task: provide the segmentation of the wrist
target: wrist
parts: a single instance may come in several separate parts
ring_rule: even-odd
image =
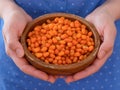
[[[0,6],[0,18],[1,16],[4,20],[4,18],[10,16],[8,15],[14,12],[19,10],[19,7],[15,4],[13,0],[4,0],[6,1],[3,0],[1,5]],[[6,6],[8,7],[5,7]]]
[[[104,11],[110,15],[113,19],[115,21],[120,18],[120,9],[119,4],[120,6],[120,0],[107,0],[109,1],[105,1],[107,2],[101,6]]]

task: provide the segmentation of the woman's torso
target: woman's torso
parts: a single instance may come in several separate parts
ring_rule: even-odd
[[[0,25],[0,78],[1,76],[0,83],[0,90],[108,90],[106,89],[113,90],[120,90],[116,88],[119,87],[120,83],[118,82],[120,78],[117,77],[119,77],[118,74],[120,74],[120,70],[116,68],[120,65],[118,64],[120,63],[114,62],[113,57],[115,60],[119,60],[119,57],[116,56],[117,52],[116,54],[117,50],[120,52],[118,49],[115,49],[116,51],[114,52],[112,57],[110,58],[108,63],[103,67],[101,71],[100,71],[94,75],[85,79],[75,82],[69,85],[66,84],[63,80],[64,79],[57,80],[55,84],[51,84],[41,80],[37,79],[25,74],[18,69],[17,67],[10,58],[6,55],[4,45],[2,35],[1,28],[3,25],[3,21]],[[101,5],[105,0],[33,0],[15,0],[16,3],[21,7],[30,15],[34,18],[47,13],[58,12],[65,12],[75,14],[84,17],[88,15],[90,13],[97,7]],[[119,43],[114,47],[117,48],[120,44],[120,43]],[[118,38],[116,42],[118,42],[118,39],[120,39],[120,37],[116,37]],[[109,70],[112,69],[112,72]]]

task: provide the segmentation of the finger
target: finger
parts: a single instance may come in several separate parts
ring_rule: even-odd
[[[65,78],[65,76],[61,75],[60,74],[59,78]]]
[[[12,30],[4,30],[3,33],[5,43],[6,47],[6,53],[11,56],[9,52],[9,49],[11,49],[16,52],[17,56],[21,57],[24,56],[24,52],[23,48],[18,40],[18,37],[16,32],[11,29]],[[7,28],[6,27],[6,29],[7,29]],[[5,33],[5,31],[6,31],[6,32]]]
[[[73,76],[67,76],[65,79],[66,83],[68,84],[74,81]]]
[[[57,75],[53,76],[57,79],[60,77]]]
[[[40,79],[47,81],[48,79],[48,75],[45,73],[37,69],[29,64],[24,58],[20,58],[16,56],[14,52],[11,50],[10,49],[11,57],[16,65],[18,66],[20,70],[27,74]]]
[[[56,80],[56,78],[54,76],[50,75],[49,76],[47,81],[52,82],[50,83],[54,83]]]
[[[100,47],[98,54],[98,58],[100,58],[100,59],[104,57],[104,55],[110,51],[112,51],[114,46],[114,43],[116,35],[116,29],[114,25],[115,24],[111,24],[111,27],[106,26],[104,29],[103,42]],[[111,28],[112,27],[114,28]]]
[[[93,74],[99,70],[103,65],[111,54],[112,52],[113,51],[110,52],[104,56],[104,59],[103,57],[100,61],[100,59],[96,59],[94,63],[90,66],[84,70],[75,74],[73,77],[73,81],[74,81],[85,78]]]

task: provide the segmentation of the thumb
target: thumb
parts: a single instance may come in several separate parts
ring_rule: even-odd
[[[111,52],[111,55],[113,50],[116,34],[116,29],[114,25],[115,24],[111,24],[112,27],[108,27],[106,26],[103,31],[104,31],[103,40],[103,42],[100,47],[98,54],[98,58],[100,58],[100,59],[104,57],[108,52]]]
[[[8,30],[6,31],[8,32],[4,32],[5,31],[7,30],[4,30],[3,29],[3,35],[5,43],[6,51],[8,55],[12,56],[10,51],[12,50],[15,54],[16,53],[17,56],[19,57],[23,57],[24,55],[24,51],[22,46],[19,41],[19,39],[16,33],[17,32],[12,30]]]

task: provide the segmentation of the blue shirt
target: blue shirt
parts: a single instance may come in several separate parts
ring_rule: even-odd
[[[117,38],[116,39],[114,48],[112,56],[108,59],[104,66],[96,73],[84,79],[80,80],[77,81],[70,84],[69,85],[65,83],[63,79],[58,79],[54,84],[44,81],[38,79],[25,74],[21,71],[19,69],[13,62],[10,57],[7,56],[5,52],[5,49],[2,34],[2,30],[3,22],[4,21],[0,20],[0,90],[120,90],[120,66],[120,48],[119,50],[120,42],[120,30],[118,30]],[[96,8],[102,4],[103,4],[105,0],[33,0],[35,1],[29,0],[15,0],[16,4],[17,4],[21,7],[30,15],[34,18],[47,13],[58,12],[65,12],[75,14],[80,16],[85,17],[90,13]],[[120,29],[120,22],[118,22],[116,23],[117,29]]]

